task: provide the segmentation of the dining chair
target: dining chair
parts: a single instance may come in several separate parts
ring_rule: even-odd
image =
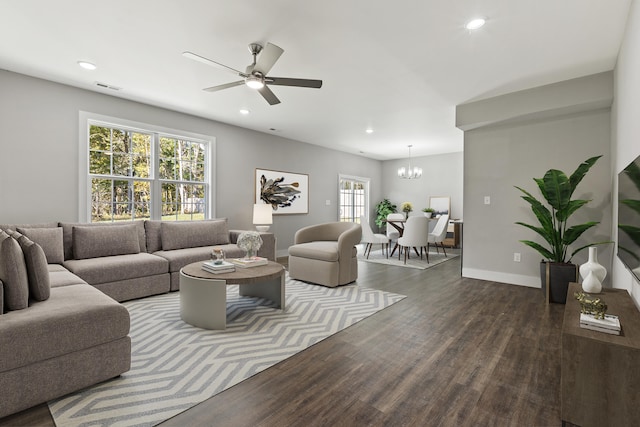
[[[396,241],[396,243],[394,247],[391,255],[393,255],[397,247],[397,241],[400,236],[401,238],[401,234],[399,230],[391,224],[387,223],[386,226],[386,234],[390,242]],[[386,218],[387,221],[405,221],[405,215],[401,213],[389,213]]]
[[[433,243],[435,246],[438,253],[439,253],[438,244],[439,243],[443,250],[446,258],[447,256],[446,251],[443,242],[446,236],[449,220],[449,215],[444,214],[440,216],[432,232],[428,234],[428,239],[427,250],[428,252],[429,245]]]
[[[384,256],[386,250],[386,258],[390,257],[389,256],[389,239],[386,235],[379,233],[374,233],[369,224],[365,216],[364,215],[360,217],[360,222],[362,229],[362,236],[361,243],[366,243],[365,250],[365,257],[368,259],[371,251],[374,244],[381,244],[381,249]]]
[[[402,251],[404,248],[404,262],[406,265],[407,258],[410,257],[410,249],[413,247],[416,253],[422,259],[423,248],[425,249],[427,260],[429,263],[427,245],[428,247],[429,219],[423,216],[411,216],[406,221],[402,237],[399,237],[397,242]],[[421,248],[419,254],[417,248]],[[400,259],[400,251],[399,253],[398,259]]]

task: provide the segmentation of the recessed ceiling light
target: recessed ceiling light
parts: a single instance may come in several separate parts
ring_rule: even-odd
[[[365,132],[369,134],[373,133],[374,132],[373,129],[369,128],[367,128]]]
[[[98,67],[96,65],[90,62],[84,61],[79,61],[77,62],[79,66],[87,70],[94,70]]]
[[[251,112],[247,109],[241,109],[239,110],[240,114],[245,115],[247,115]]]
[[[477,18],[468,22],[465,26],[466,29],[471,30],[475,30],[480,28],[485,25],[486,21],[484,18]]]

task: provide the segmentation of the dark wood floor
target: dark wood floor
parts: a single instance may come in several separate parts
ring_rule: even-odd
[[[564,305],[545,305],[540,290],[477,280],[460,278],[459,258],[424,271],[359,262],[359,285],[407,295],[404,300],[326,339],[306,350],[221,393],[165,422],[162,426],[526,426],[559,426],[560,334]],[[45,404],[0,421],[0,426],[17,425],[54,426]]]

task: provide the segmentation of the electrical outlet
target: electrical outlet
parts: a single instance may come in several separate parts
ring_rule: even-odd
[[[491,201],[490,200],[490,196],[485,196],[484,199],[484,204],[486,205],[490,205]]]
[[[521,254],[516,252],[513,257],[514,262],[521,262]]]
[[[325,202],[325,203],[327,206],[331,205],[331,202],[328,198]]]

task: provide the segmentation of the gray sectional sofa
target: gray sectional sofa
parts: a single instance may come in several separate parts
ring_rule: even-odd
[[[209,258],[213,247],[221,247],[230,258],[245,255],[235,244],[241,230],[229,230],[226,218],[193,222],[140,221],[108,224],[55,223],[11,225],[0,226],[0,259],[0,403],[0,418],[119,375],[130,368],[131,352],[129,312],[118,302],[179,290],[179,270],[187,264]],[[273,233],[261,233],[264,244],[257,254],[275,261],[276,243]]]

